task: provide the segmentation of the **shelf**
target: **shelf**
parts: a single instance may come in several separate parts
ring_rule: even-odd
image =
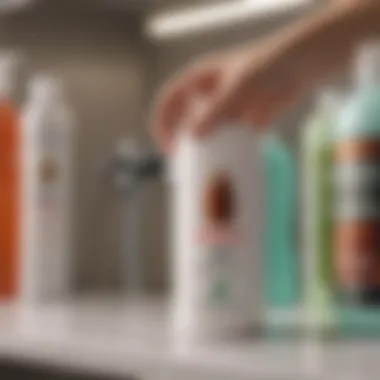
[[[280,340],[275,339],[269,340],[253,338],[217,346],[198,346],[191,350],[174,344],[170,338],[170,330],[166,304],[158,300],[145,300],[126,302],[106,300],[84,300],[34,308],[18,305],[0,305],[0,359],[13,359],[59,367],[70,368],[84,372],[117,375],[135,376],[143,380],[179,379],[220,380],[305,379],[311,376],[315,379],[344,379],[349,375],[351,379],[356,373],[359,379],[377,379],[376,375],[380,370],[380,344],[368,341],[334,342],[325,343],[303,338]]]

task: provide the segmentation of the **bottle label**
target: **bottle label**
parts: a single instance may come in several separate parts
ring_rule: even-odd
[[[64,243],[66,215],[65,211],[66,203],[66,184],[67,178],[65,156],[65,142],[60,125],[52,123],[43,125],[37,140],[38,147],[37,170],[38,181],[37,190],[35,194],[38,211],[37,220],[37,238],[40,256],[44,257],[45,265],[53,271],[54,269],[58,270],[59,266],[53,262],[59,254]]]
[[[54,207],[55,196],[57,189],[56,189],[59,185],[60,168],[58,163],[55,157],[46,155],[40,160],[38,171],[39,169],[40,193],[40,205],[41,211],[48,210],[52,207]]]
[[[39,181],[38,200],[39,208],[41,213],[54,215],[56,211],[62,188],[62,154],[64,147],[64,142],[58,125],[54,124],[45,124],[43,127],[39,136],[38,147],[39,152],[40,152],[38,160],[38,177]]]
[[[199,263],[199,272],[203,281],[202,289],[203,297],[203,302],[205,306],[218,307],[226,306],[231,307],[236,297],[236,282],[239,281],[239,269],[238,262],[239,258],[236,251],[241,243],[242,239],[237,230],[232,227],[224,226],[211,226],[202,230],[197,234],[196,239],[198,245],[203,248],[201,257]]]
[[[237,260],[240,260],[235,250],[241,242],[241,237],[235,225],[236,207],[236,193],[231,180],[227,173],[218,171],[214,174],[206,184],[203,200],[202,208],[205,219],[204,225],[195,237],[198,245],[204,248],[199,262],[202,279],[202,291],[204,304],[213,307],[230,307],[236,298],[236,283],[239,277]]]
[[[380,141],[356,140],[337,144],[335,149],[334,188],[334,201],[335,207],[334,211],[335,223],[334,233],[335,237],[335,271],[339,288],[359,296],[367,292],[380,291]]]
[[[341,285],[355,292],[361,289],[377,288],[380,289],[380,221],[353,221],[351,222],[340,222],[336,229],[336,268],[337,278]]]

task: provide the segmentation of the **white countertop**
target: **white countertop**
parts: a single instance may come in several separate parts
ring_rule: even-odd
[[[267,341],[257,338],[248,338],[244,341],[215,346],[199,346],[189,349],[179,347],[171,341],[166,307],[164,303],[156,300],[123,302],[107,300],[84,300],[75,302],[33,308],[19,305],[0,305],[0,358],[24,360],[93,373],[103,373],[111,375],[131,375],[143,380],[189,379],[210,380],[284,379],[294,380],[311,378],[316,379],[340,379],[377,380],[380,372],[380,344],[373,342],[337,342],[323,343],[304,338],[279,341]]]

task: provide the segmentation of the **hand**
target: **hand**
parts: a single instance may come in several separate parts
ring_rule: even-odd
[[[183,71],[178,78],[170,80],[164,89],[159,93],[152,131],[155,138],[163,151],[170,152],[173,144],[173,135],[184,119],[188,118],[193,100],[199,96],[206,99],[206,109],[192,124],[195,136],[202,136],[223,123],[231,121],[245,124],[257,129],[264,127],[275,118],[286,108],[297,101],[322,79],[349,62],[353,47],[368,35],[380,32],[378,18],[380,10],[374,12],[374,3],[378,7],[378,0],[341,0],[332,4],[312,18],[307,18],[253,47],[248,46],[201,59],[197,63]]]
[[[296,101],[300,90],[293,81],[293,77],[287,76],[283,70],[270,66],[275,61],[276,49],[265,43],[262,47],[257,47],[253,52],[251,48],[243,48],[204,58],[191,67],[187,68],[179,77],[168,82],[167,86],[159,95],[159,102],[156,111],[153,129],[154,136],[163,150],[167,152],[171,150],[173,135],[183,119],[187,117],[194,97],[206,98],[207,107],[201,118],[197,120],[193,126],[193,131],[196,136],[203,136],[221,123],[228,121],[240,122],[251,126],[260,128],[291,103]]]

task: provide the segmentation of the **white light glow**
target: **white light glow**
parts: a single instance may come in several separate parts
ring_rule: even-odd
[[[0,0],[0,12],[10,12],[22,9],[23,8],[26,6],[30,5],[33,1],[34,0]]]
[[[284,11],[296,8],[303,5],[311,4],[314,0],[235,0],[230,2],[199,7],[194,7],[184,10],[180,10],[154,15],[149,18],[146,25],[146,30],[149,36],[158,39],[163,39],[176,37],[180,37],[186,34],[214,29],[249,20],[254,17],[258,17],[275,12]]]

